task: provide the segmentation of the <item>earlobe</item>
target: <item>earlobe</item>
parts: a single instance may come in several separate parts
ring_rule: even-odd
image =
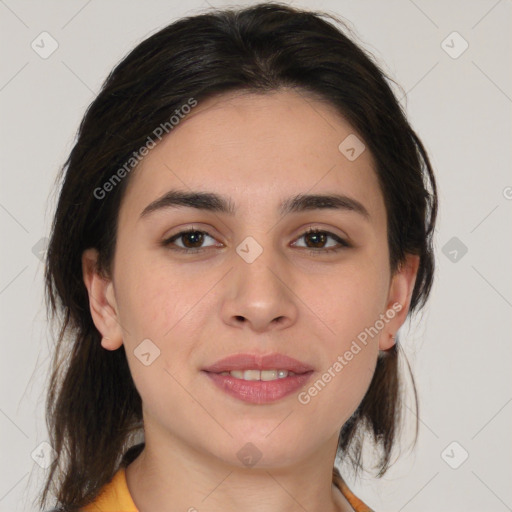
[[[117,344],[112,342],[111,338],[107,337],[108,336],[103,336],[101,340],[101,346],[107,350],[115,350],[121,346]]]
[[[391,334],[388,335],[384,337],[382,335],[379,341],[379,350],[384,350],[382,351],[388,350],[394,346],[396,342],[396,336]]]
[[[111,350],[117,350],[122,344],[122,332],[120,327],[112,281],[99,273],[97,264],[98,252],[95,248],[89,248],[84,251],[82,255],[82,270],[84,283],[88,291],[90,311],[93,321],[96,327],[102,336],[101,344],[104,349]]]

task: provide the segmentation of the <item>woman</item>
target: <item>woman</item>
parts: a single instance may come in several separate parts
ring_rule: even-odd
[[[334,463],[336,454],[362,468],[361,451],[366,439],[379,450],[378,476],[387,470],[400,419],[400,387],[397,331],[409,315],[424,306],[432,286],[434,267],[432,240],[437,210],[436,182],[424,147],[408,123],[380,68],[325,15],[267,3],[240,10],[222,10],[178,20],[142,42],[113,70],[82,121],[75,145],[67,161],[47,255],[46,282],[49,308],[62,315],[47,403],[48,427],[56,457],[40,500],[43,508],[53,490],[57,507],[66,511],[255,510],[361,511],[370,509],[348,489]]]

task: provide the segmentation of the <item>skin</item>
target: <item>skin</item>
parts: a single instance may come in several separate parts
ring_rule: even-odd
[[[179,510],[290,512],[304,508],[310,512],[353,510],[331,481],[339,431],[361,401],[371,381],[379,351],[392,347],[395,333],[405,321],[420,259],[411,255],[396,274],[390,274],[385,205],[369,150],[350,162],[337,148],[354,129],[328,104],[289,89],[268,94],[232,93],[202,102],[147,155],[133,174],[120,208],[117,241],[112,274],[108,279],[95,271],[96,251],[89,248],[82,257],[84,282],[88,290],[94,323],[104,337],[101,343],[106,350],[117,350],[124,343],[132,376],[143,403],[146,450],[127,468],[127,483],[134,502],[141,512]],[[316,381],[350,346],[353,340],[397,302],[403,307],[306,406],[298,403],[297,392],[269,405],[247,404],[220,391],[200,369],[228,355],[241,352],[264,353],[281,352],[311,364],[315,371],[306,388]],[[229,196],[238,210],[235,216],[183,207],[161,210],[139,220],[139,215],[148,204],[170,189],[209,191]],[[334,193],[349,195],[363,204],[371,215],[368,220],[353,211],[319,209],[279,216],[279,202],[298,193]],[[200,253],[186,255],[160,245],[161,241],[189,227],[207,232]],[[332,237],[316,247],[304,232],[310,227],[326,230],[353,244],[334,253],[311,254],[307,248],[339,246]],[[254,238],[264,250],[254,262],[248,264],[235,249],[248,235]],[[144,366],[133,352],[147,337],[162,351],[150,366]],[[249,441],[263,454],[255,466],[246,467],[236,454]],[[189,238],[175,240],[176,247],[193,247]]]

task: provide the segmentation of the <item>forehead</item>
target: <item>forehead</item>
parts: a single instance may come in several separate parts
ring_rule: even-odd
[[[355,148],[360,152],[363,142],[348,122],[328,103],[301,92],[288,90],[262,94],[239,92],[217,96],[200,103],[174,127],[170,133],[144,157],[130,178],[120,214],[126,220],[139,215],[148,203],[172,189],[208,191],[230,196],[235,207],[240,212],[275,208],[288,197],[299,194],[336,192],[351,196],[366,205],[373,220],[385,215],[384,204],[374,167],[372,155],[366,149],[354,160],[350,160],[340,149],[347,140],[362,145]]]

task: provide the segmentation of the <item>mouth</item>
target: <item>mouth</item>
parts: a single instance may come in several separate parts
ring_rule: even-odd
[[[248,403],[257,404],[265,404],[277,401],[293,393],[305,385],[315,370],[311,366],[288,356],[274,353],[264,356],[253,354],[236,354],[223,359],[201,370],[216,386],[216,387],[231,396]]]

